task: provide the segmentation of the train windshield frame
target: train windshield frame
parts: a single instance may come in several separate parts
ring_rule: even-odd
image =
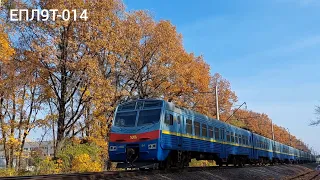
[[[143,101],[139,100],[121,104],[118,106],[113,125],[117,127],[133,127],[156,124],[160,122],[163,105],[163,101],[159,100],[149,100]]]

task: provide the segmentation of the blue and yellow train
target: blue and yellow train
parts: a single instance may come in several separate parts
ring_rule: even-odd
[[[293,163],[310,162],[315,161],[315,157],[311,153],[302,151],[246,130],[231,125],[187,109],[178,107],[171,103],[163,100],[151,99],[137,100],[121,104],[117,107],[109,138],[109,157],[112,162],[118,162],[118,167],[149,167],[164,169],[174,167],[182,168],[188,166],[191,159],[195,158],[198,160],[215,160],[219,165],[230,164],[241,166],[246,163]]]

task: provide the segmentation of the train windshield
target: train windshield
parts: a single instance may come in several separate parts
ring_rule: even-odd
[[[117,113],[115,120],[115,126],[122,127],[134,127],[135,125],[137,113],[138,112],[135,111],[131,112],[127,112]]]
[[[140,111],[138,121],[138,126],[140,126],[150,124],[154,124],[159,122],[160,118],[161,109],[156,109],[154,110],[144,110]]]

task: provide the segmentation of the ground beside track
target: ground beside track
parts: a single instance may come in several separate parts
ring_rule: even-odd
[[[273,179],[290,179],[295,177],[315,170],[316,164],[304,164],[302,165],[282,165],[270,166],[256,167],[234,168],[222,168],[206,169],[193,171],[189,172],[189,171],[170,173],[164,173],[145,175],[127,178],[120,178],[123,179],[132,179],[155,180],[196,180],[207,179],[233,180],[237,180],[241,179],[248,180]]]

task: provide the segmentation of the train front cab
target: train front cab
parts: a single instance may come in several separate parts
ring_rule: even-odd
[[[128,167],[143,167],[154,166],[159,161],[163,160],[163,154],[160,147],[160,125],[163,118],[163,108],[164,104],[162,100],[138,100],[122,104],[119,105],[116,110],[114,120],[110,131],[109,148],[109,159],[113,162],[119,162],[117,167],[121,168]]]

